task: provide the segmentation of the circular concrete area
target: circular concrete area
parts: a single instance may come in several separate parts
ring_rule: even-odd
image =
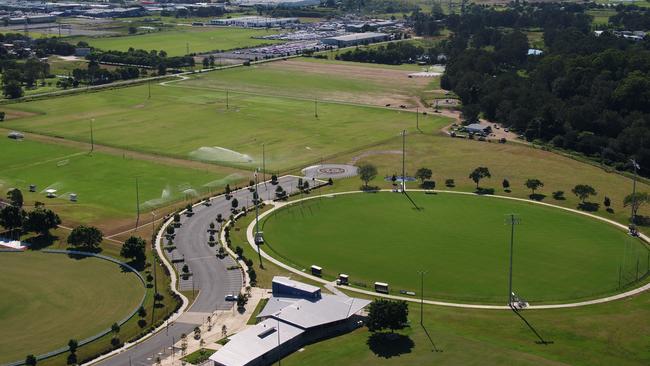
[[[356,166],[343,164],[321,164],[307,167],[302,170],[303,175],[308,178],[327,179],[329,178],[336,179],[351,177],[357,175],[358,168]]]

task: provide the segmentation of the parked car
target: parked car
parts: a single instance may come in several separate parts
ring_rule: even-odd
[[[238,297],[235,295],[231,294],[227,294],[225,297],[225,300],[228,301],[237,301]]]

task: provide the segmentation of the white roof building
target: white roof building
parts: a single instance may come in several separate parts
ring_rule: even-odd
[[[309,341],[325,338],[335,331],[348,330],[352,329],[351,319],[371,302],[368,300],[336,295],[321,294],[318,287],[291,280],[286,277],[275,276],[273,280],[274,288],[273,295],[257,317],[261,322],[231,337],[228,343],[210,357],[216,366],[247,366],[268,364],[300,347]],[[302,290],[296,295],[286,296],[285,288],[293,288]],[[311,297],[314,292],[320,294],[318,298]]]

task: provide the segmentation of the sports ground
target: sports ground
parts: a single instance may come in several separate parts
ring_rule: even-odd
[[[564,302],[603,295],[619,290],[619,265],[622,269],[621,287],[636,280],[637,259],[642,260],[639,277],[647,274],[650,252],[643,244],[619,229],[588,217],[546,206],[490,197],[439,193],[434,195],[412,192],[410,196],[420,209],[402,195],[388,193],[341,195],[310,200],[277,211],[264,220],[262,226],[267,244],[280,258],[301,268],[308,268],[313,264],[323,267],[325,276],[333,279],[340,273],[348,273],[353,283],[364,284],[370,289],[375,281],[389,283],[396,294],[398,290],[419,291],[419,271],[427,271],[425,293],[428,298],[470,302],[507,303],[510,227],[507,223],[507,215],[514,212],[521,221],[516,228],[515,267],[513,287],[518,295],[535,304],[542,302]]]
[[[73,259],[63,254],[53,254],[34,252],[24,253],[3,253],[0,257],[0,266],[3,272],[3,279],[0,283],[0,324],[0,363],[9,362],[24,358],[28,354],[41,354],[67,345],[69,339],[81,340],[99,333],[127,316],[138,307],[144,293],[144,287],[135,274],[123,270],[116,264],[105,260],[93,258]]]
[[[148,50],[165,50],[169,56],[181,56],[190,53],[196,53],[259,46],[257,45],[276,43],[277,41],[252,38],[273,34],[275,31],[224,27],[211,27],[207,28],[186,26],[176,26],[169,30],[142,34],[104,37],[70,37],[65,39],[74,44],[80,41],[87,42],[90,46],[104,50],[126,51],[130,48]]]

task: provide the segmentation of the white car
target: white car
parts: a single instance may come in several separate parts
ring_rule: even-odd
[[[225,300],[228,301],[237,301],[237,299],[238,299],[236,295],[231,294],[228,294],[225,296]]]

